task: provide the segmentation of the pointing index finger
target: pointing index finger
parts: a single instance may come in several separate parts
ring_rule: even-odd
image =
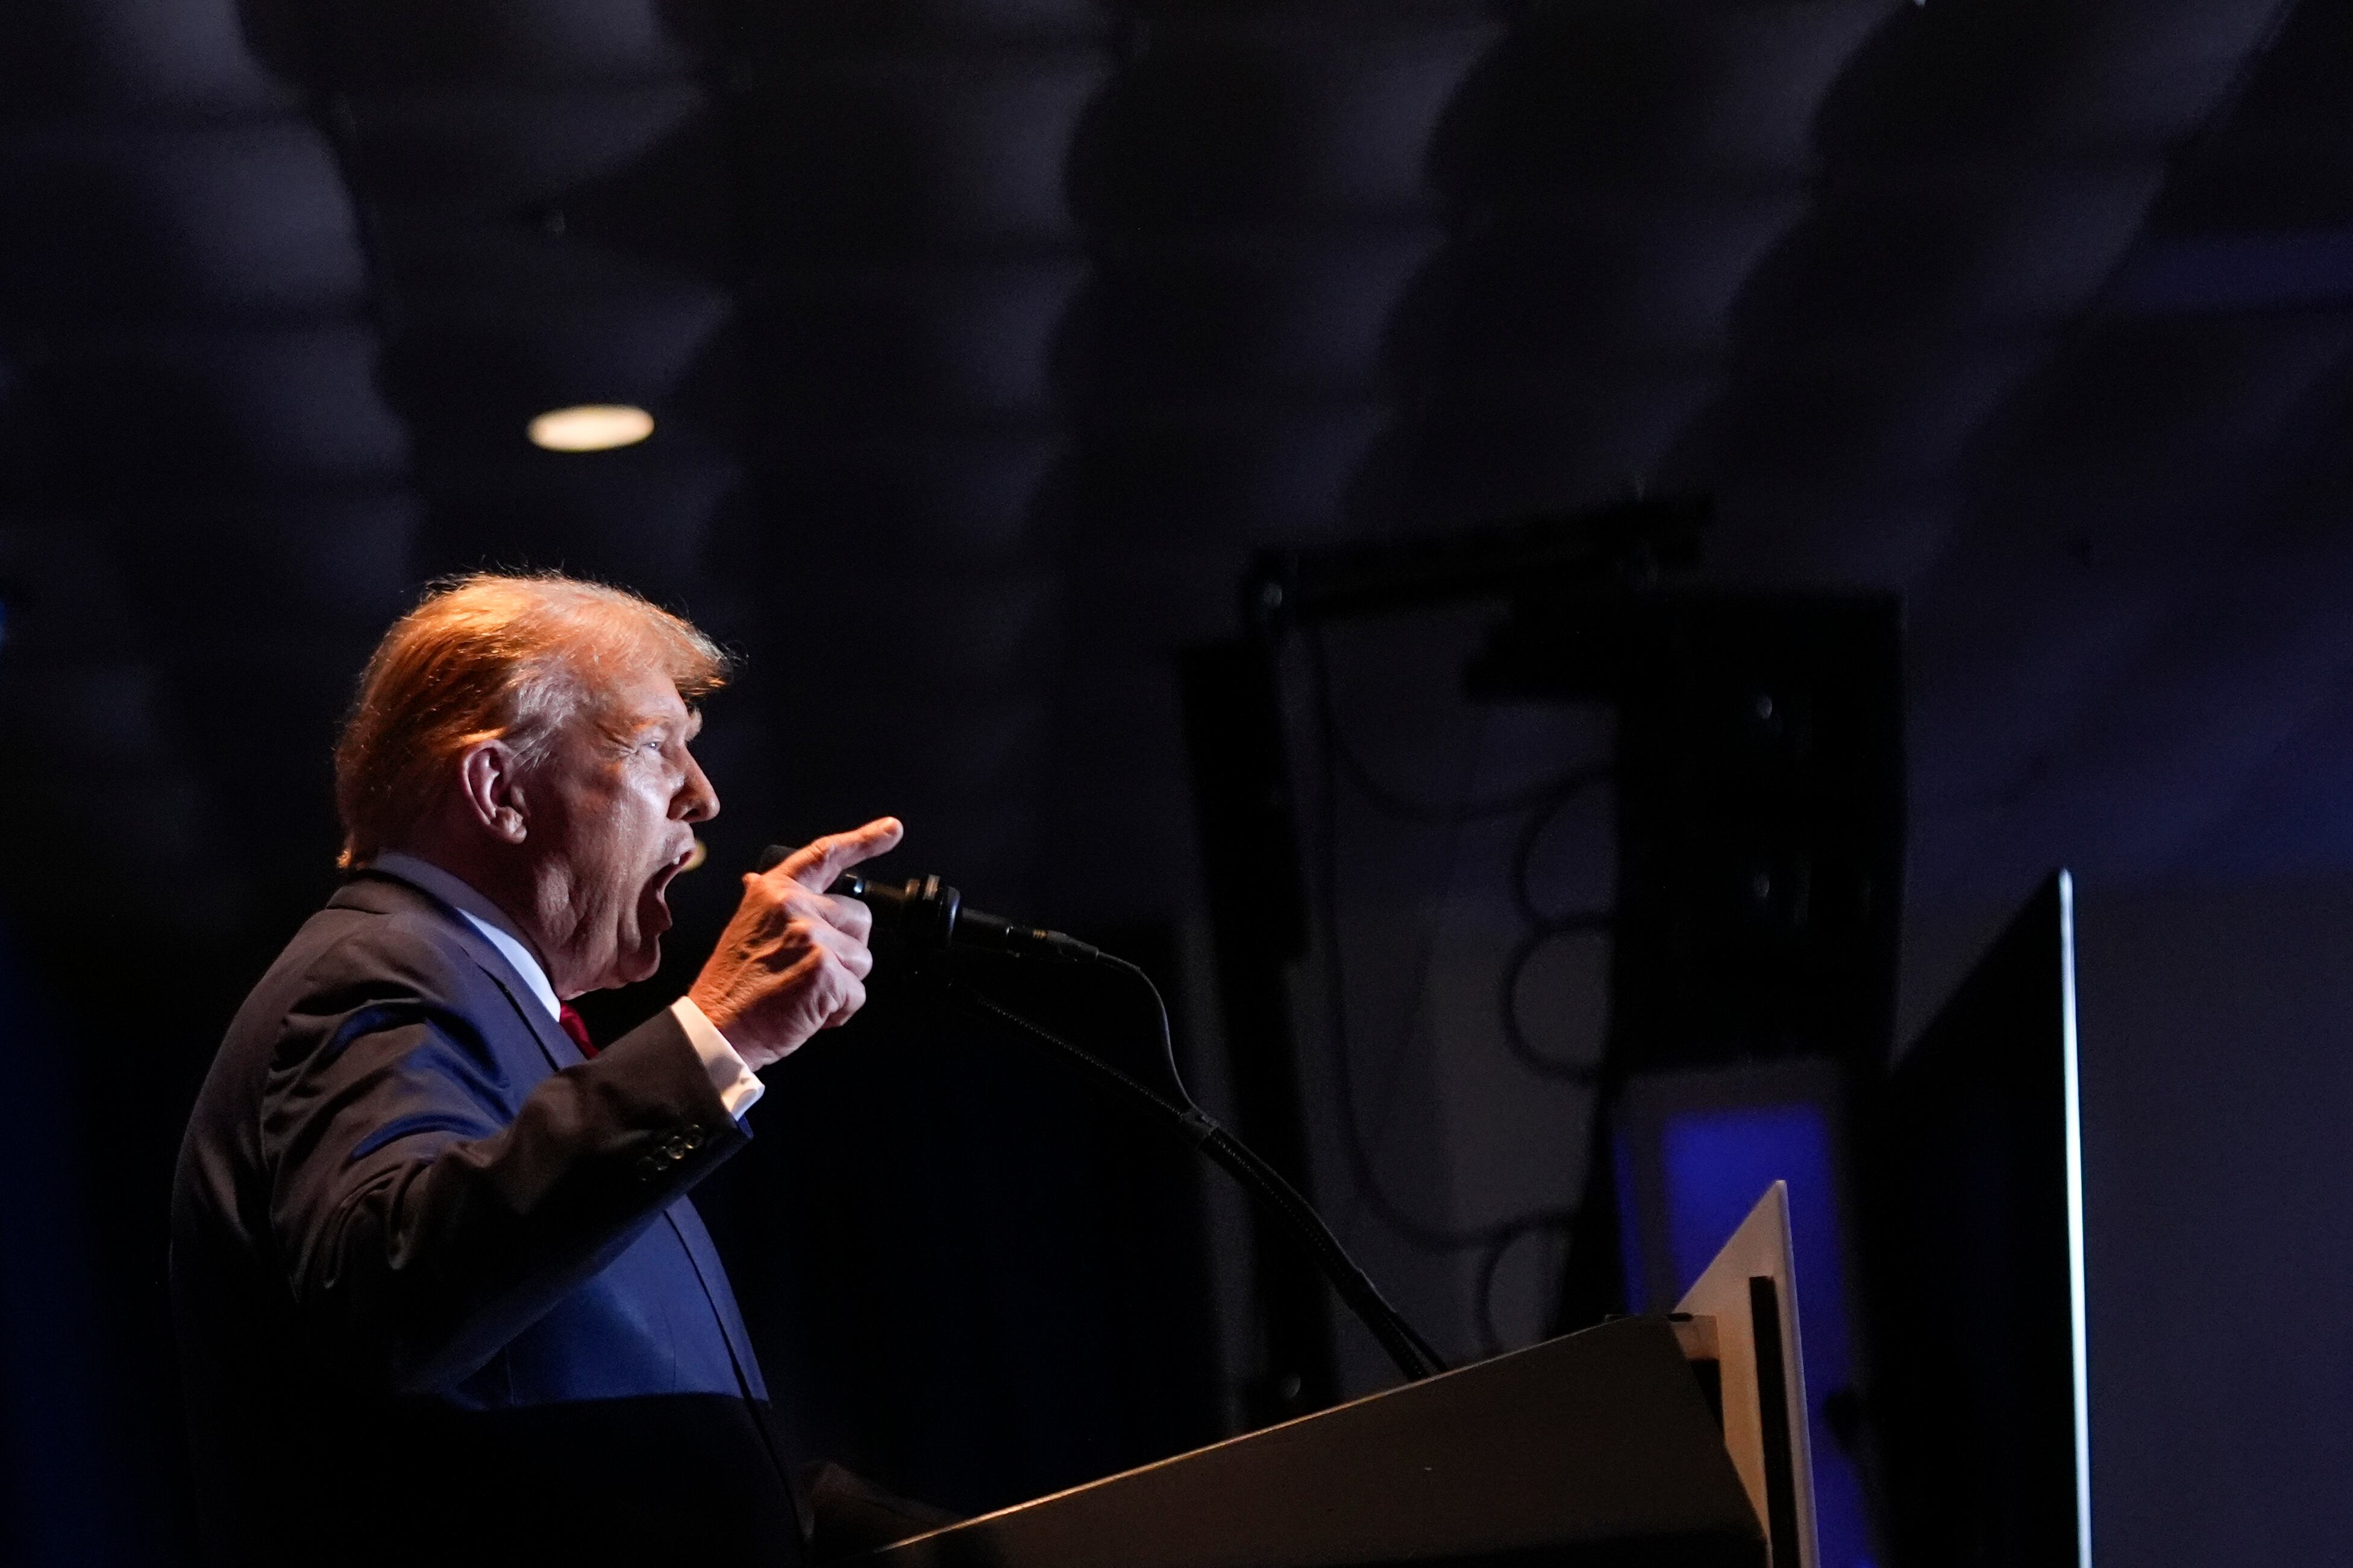
[[[810,891],[824,893],[844,869],[894,848],[903,836],[903,826],[897,818],[884,816],[849,832],[822,837],[801,847],[781,862],[776,869]]]

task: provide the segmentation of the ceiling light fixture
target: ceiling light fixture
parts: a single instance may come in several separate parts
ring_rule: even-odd
[[[630,446],[645,440],[655,427],[652,416],[642,408],[623,405],[584,405],[547,411],[532,419],[527,435],[533,445],[551,451],[568,452],[601,451]]]

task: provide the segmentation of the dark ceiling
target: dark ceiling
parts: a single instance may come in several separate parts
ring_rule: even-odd
[[[13,0],[0,52],[0,863],[17,908],[77,924],[134,907],[162,934],[279,933],[327,879],[326,744],[365,648],[430,575],[487,563],[561,565],[635,584],[750,650],[754,675],[715,710],[707,752],[730,805],[718,853],[893,809],[966,886],[1103,919],[1168,907],[1191,876],[1172,652],[1231,626],[1233,583],[1253,546],[1404,535],[1657,489],[1712,490],[1717,583],[1898,586],[1910,596],[1915,896],[2006,896],[2058,858],[2112,880],[2263,875],[2353,864],[2353,9],[2313,0],[1630,0],[1515,4],[1087,4],[1081,0]],[[530,415],[575,401],[641,402],[661,423],[642,447],[551,457],[522,440]]]

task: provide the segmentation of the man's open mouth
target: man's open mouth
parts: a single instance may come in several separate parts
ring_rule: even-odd
[[[685,868],[693,854],[691,847],[683,850],[658,869],[648,884],[647,894],[651,904],[661,912],[666,925],[670,913],[667,903],[667,889],[671,881]]]

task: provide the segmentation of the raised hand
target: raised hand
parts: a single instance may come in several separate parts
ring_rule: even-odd
[[[688,994],[755,1071],[787,1056],[819,1030],[845,1023],[862,1005],[872,959],[867,944],[872,921],[866,904],[825,891],[843,870],[896,847],[904,832],[898,819],[882,816],[848,833],[828,836],[805,846],[766,872],[744,876],[744,898]]]

